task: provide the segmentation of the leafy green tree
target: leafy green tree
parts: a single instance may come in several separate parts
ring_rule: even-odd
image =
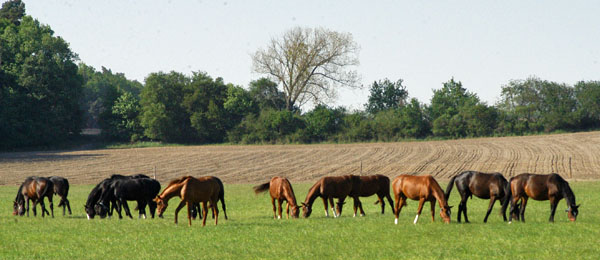
[[[345,109],[341,107],[334,109],[329,108],[323,105],[317,105],[314,109],[303,116],[305,121],[306,127],[304,130],[304,138],[308,141],[323,141],[328,139],[335,135],[342,128]]]
[[[581,128],[600,127],[600,81],[581,81],[576,83],[574,89],[577,102],[577,112],[581,121]]]
[[[366,107],[366,111],[372,114],[375,114],[380,111],[390,109],[396,109],[404,105],[408,96],[408,92],[405,86],[402,85],[403,81],[402,79],[397,80],[396,82],[392,82],[387,78],[383,80],[376,81],[371,85],[370,89],[370,93],[369,97],[368,102],[365,106]]]
[[[116,120],[111,121],[112,127],[110,128],[110,135],[119,140],[124,140],[137,141],[142,137],[143,129],[140,123],[139,116],[141,109],[138,98],[130,92],[124,92],[116,101],[112,108],[112,113],[115,119]]]
[[[29,16],[21,16],[19,24],[6,18],[6,5],[3,5],[3,15],[0,19],[0,98],[0,126],[0,147],[5,148],[45,145],[60,142],[80,133],[82,120],[78,102],[81,95],[82,80],[77,74],[77,67],[74,62],[78,56],[70,50],[68,44],[62,38],[53,36],[53,32],[49,26],[43,25]]]
[[[282,110],[286,108],[286,104],[285,97],[284,93],[279,91],[277,87],[277,83],[272,81],[267,78],[261,78],[250,83],[249,93],[252,98],[256,100],[260,109],[261,110],[271,108],[269,109]]]
[[[196,134],[190,123],[190,116],[183,104],[187,85],[189,84],[189,78],[182,74],[177,72],[172,71],[169,73],[159,72],[150,74],[145,81],[145,85],[141,93],[141,98],[140,103],[142,108],[141,119],[141,124],[144,129],[144,135],[151,139],[169,142],[188,142],[195,138]]]
[[[21,20],[25,15],[25,4],[20,0],[10,0],[8,1],[7,1],[2,4],[2,8],[0,10],[0,19],[2,18],[6,19],[15,25],[19,27]]]

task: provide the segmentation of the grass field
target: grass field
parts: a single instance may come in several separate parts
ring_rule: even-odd
[[[351,201],[347,203],[340,219],[325,218],[320,199],[315,202],[313,214],[309,219],[273,220],[269,194],[255,196],[248,184],[225,184],[229,220],[220,219],[217,227],[210,218],[206,227],[201,227],[201,222],[195,221],[192,227],[187,226],[185,209],[179,214],[180,225],[173,224],[174,209],[178,199],[173,199],[163,219],[86,219],[83,206],[91,185],[73,185],[69,196],[74,212],[72,216],[62,217],[62,209],[55,208],[55,218],[27,217],[12,216],[12,202],[16,193],[17,186],[0,186],[0,259],[63,259],[68,258],[101,259],[211,258],[222,259],[259,259],[263,258],[336,259],[362,258],[375,259],[438,259],[442,258],[465,259],[510,258],[515,259],[597,259],[600,254],[600,208],[596,205],[600,197],[600,182],[596,181],[570,182],[578,201],[581,205],[579,219],[575,223],[567,222],[564,200],[559,205],[555,223],[548,223],[549,202],[530,201],[526,213],[527,223],[504,224],[497,204],[487,224],[482,223],[488,201],[477,199],[469,200],[469,214],[472,224],[457,224],[454,210],[451,224],[442,224],[436,205],[436,223],[431,223],[429,210],[425,210],[417,225],[412,225],[418,203],[411,200],[401,213],[399,226],[393,224],[394,218],[388,206],[385,215],[378,214],[379,206],[373,204],[375,197],[362,198],[367,216],[352,218]],[[303,201],[310,184],[302,183],[294,186],[299,201]],[[458,205],[458,196],[455,189],[451,196],[450,205]],[[130,207],[134,208],[135,202],[130,202]]]

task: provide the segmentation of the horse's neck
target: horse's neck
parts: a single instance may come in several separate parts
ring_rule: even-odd
[[[571,189],[570,188],[569,184],[565,181],[562,185],[563,196],[566,200],[569,207],[574,206],[576,205],[576,201],[575,196]]]
[[[316,199],[318,197],[321,195],[320,192],[320,185],[321,184],[317,183],[310,189],[305,202],[306,204],[311,206]]]
[[[183,184],[181,183],[176,183],[178,184],[173,184],[168,187],[159,195],[163,200],[167,201],[176,196],[180,196],[181,195],[180,192],[183,186]]]
[[[290,186],[288,190],[290,192],[287,192],[284,194],[286,198],[286,199],[290,205],[294,207],[297,206],[297,203],[294,192],[291,186]]]
[[[19,187],[18,192],[16,196],[15,201],[18,202],[24,201],[24,197],[22,193],[22,190],[24,185],[23,184]]]
[[[443,191],[439,185],[433,184],[431,188],[433,195],[437,200],[439,204],[440,209],[441,208],[444,206],[448,206],[445,196]]]

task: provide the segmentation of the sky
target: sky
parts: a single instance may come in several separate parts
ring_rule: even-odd
[[[361,76],[362,89],[340,91],[337,101],[329,105],[361,110],[368,99],[369,87],[374,81],[389,78],[392,82],[402,78],[410,96],[429,104],[434,89],[438,89],[451,78],[461,82],[466,89],[477,94],[482,100],[493,106],[500,97],[501,87],[511,80],[525,79],[531,76],[572,85],[581,80],[600,80],[600,1],[324,1],[320,0],[286,1],[282,0],[266,1],[158,1],[24,0],[27,14],[50,26],[57,35],[65,39],[81,61],[98,69],[102,66],[142,82],[149,73],[172,70],[188,74],[194,71],[204,71],[214,78],[222,77],[225,82],[247,87],[249,82],[264,76],[252,72],[251,55],[294,26],[309,27],[321,27],[340,32],[351,33],[355,42],[360,46],[359,59],[360,65],[354,68]]]

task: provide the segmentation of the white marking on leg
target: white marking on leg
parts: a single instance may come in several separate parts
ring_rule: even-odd
[[[512,224],[512,221],[509,221],[508,224]]]
[[[278,214],[277,219],[281,219],[281,216],[279,215]]]
[[[394,224],[395,223],[397,226],[398,222],[398,218],[395,218]]]
[[[353,217],[356,217],[356,213],[355,214],[354,212]]]
[[[87,215],[87,219],[90,220],[91,219],[88,213]]]
[[[366,215],[362,213],[361,212],[360,216],[363,217]]]
[[[147,217],[145,213],[143,216],[144,219],[147,219]]]
[[[416,224],[418,220],[419,216],[420,215],[416,215],[416,217],[413,223]]]
[[[325,216],[328,217],[329,217],[328,211],[326,209],[325,211]]]

